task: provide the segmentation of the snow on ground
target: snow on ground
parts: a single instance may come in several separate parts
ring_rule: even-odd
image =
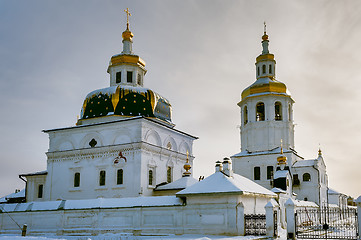
[[[0,240],[154,240],[158,239],[163,240],[222,240],[247,240],[266,239],[265,237],[245,236],[224,236],[202,235],[178,235],[156,236],[134,236],[130,234],[106,234],[102,235],[85,237],[83,235],[82,237],[76,236],[47,236],[39,237],[29,236],[25,237],[10,235],[0,235]]]

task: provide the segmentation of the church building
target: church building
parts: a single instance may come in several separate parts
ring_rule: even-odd
[[[127,29],[122,33],[123,41],[123,51],[111,57],[108,69],[110,86],[90,92],[86,97],[82,106],[80,118],[74,127],[44,130],[50,136],[49,149],[47,153],[47,170],[42,172],[20,175],[26,182],[26,201],[49,201],[69,199],[85,199],[151,196],[155,187],[159,184],[169,183],[182,177],[188,153],[190,165],[193,165],[192,149],[194,140],[198,138],[176,129],[171,117],[172,109],[170,102],[154,91],[144,87],[146,71],[145,61],[133,52],[132,46],[133,40],[133,34],[129,28],[129,12],[127,12]]]
[[[269,40],[265,30],[262,39],[262,52],[256,59],[256,81],[248,87],[242,91],[241,100],[238,104],[241,110],[241,125],[240,129],[241,143],[241,152],[236,154],[231,157],[234,165],[234,171],[239,174],[248,178],[269,189],[274,188],[274,172],[279,166],[277,163],[277,157],[281,151],[281,140],[283,147],[283,151],[287,159],[287,164],[286,169],[289,169],[292,180],[293,190],[299,200],[311,201],[323,206],[327,204],[327,196],[328,182],[327,178],[326,167],[320,149],[317,158],[306,160],[295,151],[294,136],[293,107],[294,101],[285,84],[276,79],[276,62],[273,54],[269,53]]]

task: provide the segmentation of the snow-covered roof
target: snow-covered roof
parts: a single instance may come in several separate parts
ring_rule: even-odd
[[[280,154],[281,150],[280,146],[275,148],[267,151],[262,151],[250,152],[246,150],[233,155],[233,156],[230,157],[241,157],[250,156],[261,155],[276,154]],[[297,155],[298,156],[296,151],[292,149],[283,149],[283,152],[286,153],[293,153]],[[302,158],[301,156],[298,157]]]
[[[311,159],[313,160],[302,160],[296,161],[293,165],[293,167],[308,167],[315,166],[317,164],[317,160],[315,159]]]
[[[144,197],[122,198],[104,198],[85,200],[68,200],[65,202],[64,209],[75,209],[96,208],[116,208],[133,207],[156,206],[174,206],[183,204],[182,200],[174,196],[160,196],[158,197]]]
[[[25,198],[25,189],[24,189],[20,191],[15,193],[12,193],[8,195],[1,198],[0,199],[0,203],[6,203],[9,199],[20,198]]]
[[[221,172],[216,172],[203,180],[181,191],[176,194],[177,196],[190,195],[204,194],[225,193],[249,194],[248,193],[267,195],[276,196],[276,194],[245,177],[235,174],[231,177],[228,176]]]
[[[272,192],[277,193],[288,193],[286,191],[279,188],[275,188],[275,187],[271,189]]]
[[[274,179],[282,178],[286,178],[287,176],[288,173],[289,175],[289,171],[287,170],[277,170],[274,175]]]
[[[156,187],[155,191],[156,190],[173,190],[180,189],[178,190],[184,189],[198,182],[199,181],[190,176],[183,176],[183,177],[173,182],[163,185]]]
[[[315,202],[309,201],[298,200],[294,200],[297,207],[318,207],[318,206]]]
[[[336,191],[336,190],[329,188],[328,190],[328,194],[339,194],[341,193]]]
[[[43,170],[45,171],[41,171],[32,173],[24,174],[20,174],[20,176],[26,176],[24,177],[29,176],[42,175],[46,175],[48,173],[47,170]]]
[[[21,198],[25,198],[25,189],[24,189],[20,191],[15,193],[10,194],[6,196],[5,195],[5,199]]]
[[[123,208],[153,206],[179,206],[183,205],[183,201],[175,196],[160,196],[156,197],[144,197],[122,198],[100,198],[96,199],[76,200],[51,201],[39,202],[18,203],[10,204],[0,204],[0,210],[3,210],[7,212],[18,211],[33,211],[48,210],[71,209],[86,209],[109,208]]]

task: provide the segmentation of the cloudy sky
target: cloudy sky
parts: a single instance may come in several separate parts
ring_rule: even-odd
[[[261,52],[261,37],[263,33],[263,21],[267,22],[267,32],[270,38],[270,51],[275,54],[277,65],[277,79],[286,83],[295,101],[294,110],[296,151],[306,159],[315,158],[320,144],[327,167],[330,187],[354,197],[361,195],[361,71],[361,1],[289,1],[255,1],[189,0],[129,1],[65,0],[19,1],[0,0],[0,189],[0,197],[12,192],[17,188],[23,188],[23,183],[17,175],[46,169],[46,152],[48,148],[48,137],[41,130],[74,125],[80,112],[84,98],[89,91],[109,86],[109,77],[106,71],[111,56],[122,51],[121,34],[125,27],[126,18],[123,10],[128,7],[132,12],[131,29],[134,34],[133,50],[146,61],[148,71],[144,84],[169,99],[173,107],[173,121],[178,129],[200,137],[194,144],[194,176],[209,175],[214,171],[214,162],[240,151],[239,125],[240,117],[238,105],[241,91],[255,81],[255,59]]]

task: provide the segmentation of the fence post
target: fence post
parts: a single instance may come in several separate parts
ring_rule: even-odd
[[[290,198],[285,202],[286,212],[287,231],[287,238],[290,239],[296,239],[295,224],[295,210],[296,206],[295,201],[291,198]]]
[[[278,231],[279,223],[278,225],[279,213],[279,204],[273,199],[272,199],[265,205],[266,217],[266,235],[269,237],[277,237],[278,235]],[[277,218],[275,219],[274,211],[275,212],[276,210],[277,214]]]
[[[356,200],[357,209],[358,225],[358,232],[359,234],[358,239],[361,239],[361,232],[360,234],[361,228],[361,196],[359,196]]]

